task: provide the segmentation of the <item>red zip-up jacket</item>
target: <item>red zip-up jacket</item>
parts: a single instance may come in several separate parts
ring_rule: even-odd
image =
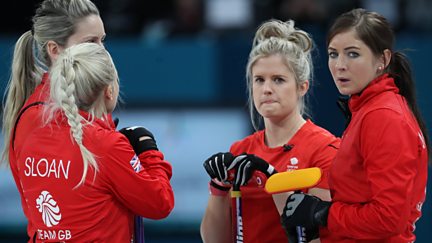
[[[340,148],[330,170],[329,183],[332,195],[333,203],[330,208],[328,220],[328,228],[333,236],[339,238],[334,242],[413,242],[415,238],[414,231],[416,222],[421,215],[421,208],[426,196],[427,168],[428,157],[424,138],[417,122],[409,108],[406,101],[400,94],[392,78],[385,74],[372,81],[360,94],[354,95],[350,98],[349,107],[352,113],[352,118],[342,138]]]
[[[53,121],[47,126],[42,126],[40,117],[43,106],[33,106],[23,113],[18,123],[14,146],[10,153],[11,169],[21,195],[23,209],[28,221],[28,232],[31,242],[34,235],[37,242],[130,242],[133,230],[133,215],[137,214],[148,218],[157,219],[167,217],[174,205],[174,198],[170,182],[172,171],[171,165],[165,161],[160,151],[148,151],[136,156],[126,137],[114,130],[111,119],[104,120],[98,119],[84,128],[84,144],[95,156],[100,170],[95,175],[93,170],[89,169],[84,185],[75,188],[81,178],[83,169],[81,154],[76,144],[72,142],[69,127],[65,119]],[[44,81],[36,90],[27,103],[37,100],[44,100]],[[87,113],[80,113],[86,117]]]
[[[290,147],[290,150],[282,146],[270,148],[265,144],[265,131],[263,130],[254,133],[241,140],[234,143],[231,147],[230,152],[236,155],[244,153],[254,154],[272,164],[278,172],[288,171],[314,167],[318,167],[322,169],[323,177],[319,184],[315,187],[328,189],[328,171],[331,166],[332,161],[337,152],[339,146],[340,140],[326,130],[316,125],[312,121],[308,120],[287,143]],[[277,242],[289,242],[280,222],[280,216],[274,203],[272,196],[265,192],[264,186],[267,179],[265,175],[259,171],[255,171],[253,176],[247,185],[241,187],[242,197],[242,216],[243,242],[252,243]],[[322,242],[331,242],[325,229],[320,232]],[[235,201],[233,200],[231,205],[232,209],[236,209]]]
[[[24,214],[28,218],[27,206],[23,196],[22,189],[18,175],[18,171],[15,154],[21,150],[23,142],[27,136],[34,128],[42,126],[42,122],[41,115],[43,111],[43,102],[45,102],[49,94],[49,78],[48,73],[44,73],[40,84],[35,89],[23,106],[20,111],[17,120],[11,133],[9,145],[9,163],[14,180],[21,197],[21,202]],[[27,227],[27,231],[30,241],[35,234],[35,230],[30,221],[28,221]]]

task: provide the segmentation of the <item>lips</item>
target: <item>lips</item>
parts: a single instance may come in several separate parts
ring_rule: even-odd
[[[265,100],[260,103],[264,104],[271,104],[275,102],[274,100]]]
[[[351,81],[349,79],[345,78],[338,78],[337,80],[340,82],[346,82]]]

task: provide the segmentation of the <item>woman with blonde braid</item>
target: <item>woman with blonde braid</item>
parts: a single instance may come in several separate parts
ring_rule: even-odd
[[[133,231],[133,218],[135,214],[154,219],[165,218],[173,208],[174,202],[173,192],[169,181],[172,173],[172,168],[158,149],[152,134],[142,127],[133,127],[122,129],[119,133],[110,124],[107,118],[116,106],[119,90],[117,71],[108,52],[100,45],[85,43],[70,47],[60,54],[51,69],[49,98],[44,106],[43,119],[43,126],[35,128],[29,133],[16,160],[23,200],[28,211],[27,218],[35,231],[27,233],[34,236],[32,240],[38,242],[54,241],[81,242],[131,242]]]
[[[75,44],[87,42],[95,43],[102,45],[106,35],[103,23],[96,5],[89,0],[44,0],[37,9],[32,19],[32,29],[22,34],[15,45],[12,63],[12,73],[6,89],[5,99],[3,103],[3,121],[2,128],[4,136],[5,146],[2,157],[4,163],[8,158],[14,174],[14,163],[9,153],[19,149],[21,143],[25,138],[25,134],[35,126],[35,124],[26,124],[20,121],[19,116],[33,116],[34,121],[42,109],[40,105],[48,94],[49,72],[51,65],[60,53],[66,48]]]
[[[17,176],[18,172],[15,158],[20,152],[28,134],[35,128],[42,126],[41,117],[43,106],[49,92],[49,74],[51,65],[62,51],[69,46],[79,43],[90,42],[102,45],[106,35],[103,23],[98,10],[94,3],[89,0],[44,0],[36,10],[32,20],[32,28],[21,35],[15,45],[13,56],[10,79],[7,85],[3,106],[2,129],[5,144],[0,163],[8,163],[20,194],[23,193]],[[24,214],[28,216],[24,200],[22,203]],[[35,232],[29,221],[28,232]],[[112,128],[115,125],[110,120]],[[33,234],[27,236],[32,238]]]

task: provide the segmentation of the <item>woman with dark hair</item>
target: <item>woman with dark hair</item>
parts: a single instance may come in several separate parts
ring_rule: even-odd
[[[401,53],[393,50],[394,34],[387,20],[379,14],[361,9],[355,9],[340,16],[330,29],[327,40],[329,60],[328,64],[335,83],[340,93],[348,96],[349,123],[343,135],[340,148],[330,170],[329,183],[333,202],[325,202],[315,197],[299,193],[291,195],[288,199],[282,215],[282,222],[285,227],[299,225],[307,227],[327,227],[333,237],[333,242],[400,242],[415,242],[415,223],[420,218],[422,205],[425,200],[426,192],[428,157],[430,149],[425,124],[421,117],[416,101],[414,81],[408,59]]]

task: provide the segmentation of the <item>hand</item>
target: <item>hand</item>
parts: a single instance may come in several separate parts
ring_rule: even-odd
[[[141,154],[143,152],[150,150],[158,150],[153,134],[145,128],[140,126],[134,126],[132,127],[128,127],[122,128],[119,132],[126,136],[132,146],[134,150],[137,155]]]
[[[229,185],[229,188],[231,183],[229,179],[229,175],[228,172],[229,168],[232,168],[232,163],[234,159],[234,156],[230,153],[229,152],[223,153],[220,152],[215,154],[211,156],[206,160],[205,161],[203,165],[206,171],[209,175],[214,183],[219,184],[221,183]],[[216,181],[213,180],[218,180]]]
[[[310,230],[317,229],[321,226],[327,226],[327,221],[330,205],[331,207],[331,202],[323,201],[317,197],[301,193],[294,193],[289,196],[286,203],[281,216],[281,223],[285,229],[289,229],[296,226],[301,226],[305,227]]]
[[[275,168],[264,160],[252,154],[243,154],[236,157],[233,164],[238,164],[235,180],[235,186],[237,187],[241,186],[246,185],[251,178],[253,174],[253,172],[257,170],[262,172],[268,177],[269,177],[277,172]]]

